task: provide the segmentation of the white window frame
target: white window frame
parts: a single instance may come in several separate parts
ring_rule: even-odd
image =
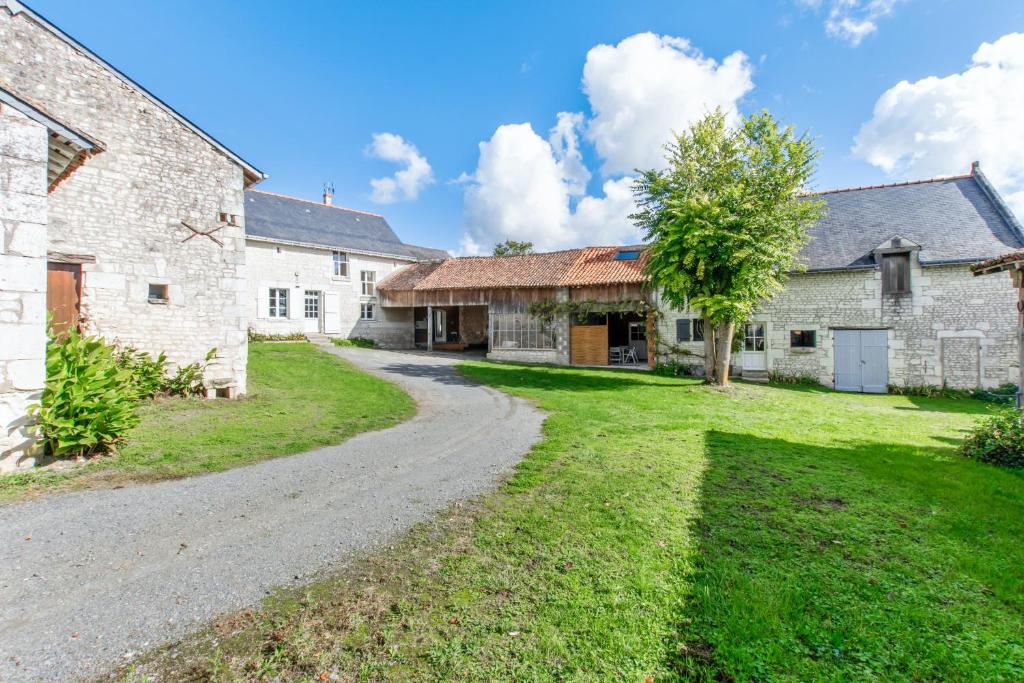
[[[370,321],[375,320],[375,304],[372,302],[364,302],[360,304],[360,320],[365,321]],[[370,315],[366,315],[368,311]]]
[[[268,317],[273,318],[288,318],[289,308],[289,288],[270,288],[268,298]]]
[[[360,272],[361,292],[362,296],[375,296],[376,271],[364,270]]]
[[[339,251],[332,251],[333,276],[336,277],[345,278],[349,277],[349,263],[347,254]]]
[[[318,290],[304,290],[303,307],[304,319],[311,320],[319,320],[321,315],[321,300],[322,292]],[[314,313],[314,315],[309,314]]]

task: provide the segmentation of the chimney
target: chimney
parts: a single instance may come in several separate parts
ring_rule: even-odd
[[[327,183],[323,184],[323,204],[329,206],[332,204],[334,189],[333,183]]]
[[[977,173],[980,169],[980,162],[978,161],[974,161],[971,165],[971,175],[976,175]]]

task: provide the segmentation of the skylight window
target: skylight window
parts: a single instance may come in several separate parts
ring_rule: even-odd
[[[615,260],[621,260],[628,261],[637,260],[639,257],[641,252],[638,250],[619,250],[615,256]]]

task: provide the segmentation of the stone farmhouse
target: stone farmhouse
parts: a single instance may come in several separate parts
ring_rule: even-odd
[[[734,357],[734,372],[747,378],[765,379],[772,375],[806,377],[845,391],[884,392],[892,385],[943,385],[956,388],[991,387],[1017,380],[1018,340],[1014,310],[1017,295],[1008,281],[971,277],[970,264],[1024,246],[1020,224],[976,164],[968,175],[907,183],[821,192],[830,212],[810,230],[812,239],[799,255],[804,271],[793,274],[784,291],[756,313],[740,332],[741,349]],[[643,285],[643,247],[601,247],[525,256],[451,259],[408,266],[378,284],[382,308],[390,315],[412,317],[417,343],[428,348],[458,349],[481,345],[493,359],[598,365],[622,361],[677,360],[702,370],[703,326],[695,312],[670,310]],[[536,315],[545,310],[558,315]]]
[[[380,308],[375,285],[395,270],[422,259],[445,259],[448,252],[403,244],[382,215],[333,206],[331,192],[325,190],[322,203],[253,190],[245,193],[246,261],[250,275],[247,292],[247,312],[252,330],[264,334],[322,334],[371,339],[381,347],[408,348],[413,345],[412,320],[406,311]]]
[[[172,364],[186,364],[203,358],[211,347],[218,351],[206,374],[211,393],[230,397],[245,392],[248,318],[244,223],[244,190],[264,178],[260,171],[42,17],[15,0],[0,0],[0,297],[0,469],[32,464],[25,406],[38,401],[44,380],[47,313],[58,332],[73,326],[154,353],[166,351]]]

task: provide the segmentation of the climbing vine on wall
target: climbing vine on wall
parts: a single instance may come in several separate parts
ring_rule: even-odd
[[[557,315],[568,315],[579,321],[585,321],[590,314],[621,313],[636,313],[642,316],[653,314],[657,316],[660,312],[647,301],[642,299],[631,299],[615,301],[578,300],[571,300],[562,302],[548,301],[537,301],[530,303],[527,310],[529,314],[540,319],[546,323],[552,322]]]

